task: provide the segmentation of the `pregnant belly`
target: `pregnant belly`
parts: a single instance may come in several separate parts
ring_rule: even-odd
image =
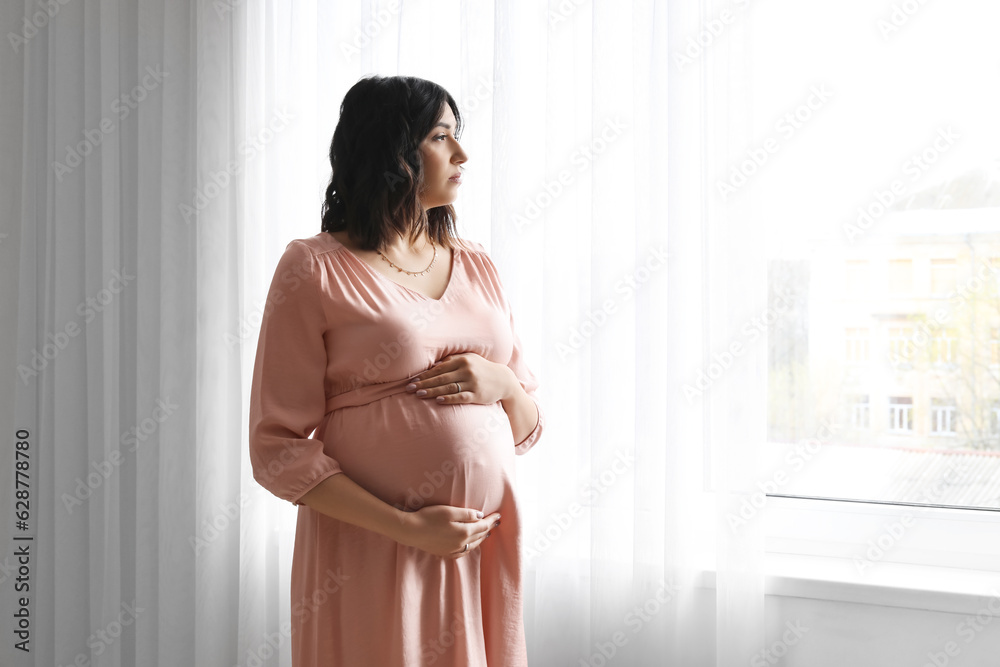
[[[508,418],[499,403],[490,405],[474,404],[442,405],[404,393],[398,393],[366,405],[338,409],[327,416],[328,421],[322,435],[326,452],[337,461],[347,476],[384,502],[411,512],[423,506],[440,504],[481,509],[487,514],[499,508],[512,483],[514,460],[513,438]]]

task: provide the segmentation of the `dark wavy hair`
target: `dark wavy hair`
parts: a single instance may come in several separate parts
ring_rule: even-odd
[[[322,232],[346,231],[366,250],[383,249],[396,234],[415,240],[426,230],[434,243],[451,248],[455,235],[456,214],[453,205],[438,206],[425,211],[417,195],[424,185],[423,162],[419,146],[433,128],[447,104],[456,117],[455,137],[461,134],[462,122],[456,102],[450,94],[438,84],[416,77],[371,75],[360,80],[346,93],[340,108],[340,116],[331,142],[329,154],[332,171],[322,208]]]

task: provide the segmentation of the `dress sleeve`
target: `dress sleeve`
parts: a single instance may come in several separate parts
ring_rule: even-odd
[[[525,362],[520,339],[514,327],[513,313],[511,312],[510,318],[513,346],[511,358],[508,364],[518,379],[522,387],[535,404],[539,416],[535,428],[520,442],[515,445],[515,454],[523,455],[535,445],[544,428],[544,414],[537,396],[537,390],[540,383]],[[510,306],[508,301],[508,309],[510,312]]]
[[[279,261],[266,298],[257,347],[251,390],[249,412],[249,441],[250,459],[255,480],[274,495],[298,505],[300,497],[326,478],[342,471],[337,461],[324,453],[323,441],[309,437],[325,415],[325,380],[327,357],[324,336],[327,324],[317,260],[304,243],[296,240],[289,243]]]
[[[525,361],[521,341],[514,324],[513,312],[500,278],[499,271],[486,251],[483,245],[477,242],[471,242],[472,246],[482,254],[492,271],[504,301],[509,317],[513,344],[511,357],[507,365],[514,373],[526,393],[536,405],[538,419],[535,428],[519,443],[515,443],[515,454],[522,455],[528,452],[537,442],[545,426],[544,414],[537,393],[539,386],[538,380]]]

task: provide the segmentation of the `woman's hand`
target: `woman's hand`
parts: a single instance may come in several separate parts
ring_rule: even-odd
[[[449,355],[432,367],[414,377],[405,389],[421,398],[432,399],[444,404],[470,403],[491,404],[510,397],[521,386],[514,373],[508,366],[490,361],[472,352]]]
[[[476,517],[482,512],[471,509],[442,505],[423,506],[414,512],[404,512],[403,523],[397,541],[405,545],[416,547],[435,555],[451,559],[457,559],[467,555],[491,534],[491,530],[500,524],[500,513],[494,513],[481,519]]]

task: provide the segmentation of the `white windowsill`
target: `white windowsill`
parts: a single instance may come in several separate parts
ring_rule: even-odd
[[[768,553],[765,559],[765,590],[767,596],[781,596],[963,614],[974,614],[984,610],[991,597],[1000,596],[1000,572],[882,562],[877,565],[877,574],[860,575],[849,559],[799,555]],[[715,571],[705,569],[702,573],[703,586],[715,588]]]

